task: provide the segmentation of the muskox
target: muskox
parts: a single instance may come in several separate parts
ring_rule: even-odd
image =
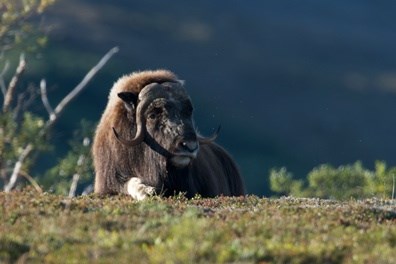
[[[244,187],[242,179],[235,163],[223,148],[213,142],[217,134],[207,138],[200,136],[197,132],[192,118],[193,108],[191,100],[185,89],[183,84],[174,73],[164,70],[136,72],[119,79],[114,85],[110,92],[108,103],[96,130],[93,146],[93,156],[95,171],[95,192],[99,194],[115,194],[122,193],[131,195],[134,199],[141,200],[150,195],[157,194],[168,196],[183,193],[188,197],[199,195],[203,197],[228,196],[237,196],[244,195]]]

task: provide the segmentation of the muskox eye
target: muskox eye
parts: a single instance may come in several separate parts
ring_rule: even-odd
[[[155,108],[151,110],[153,111],[150,111],[147,117],[149,119],[156,119],[158,115],[160,115],[162,113],[162,109],[160,108],[155,107]]]

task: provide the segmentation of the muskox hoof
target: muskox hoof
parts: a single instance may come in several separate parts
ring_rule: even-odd
[[[144,199],[155,194],[155,188],[150,186],[148,186],[142,183],[141,179],[134,177],[128,181],[127,186],[127,190],[128,194],[132,196],[132,198],[139,201]]]

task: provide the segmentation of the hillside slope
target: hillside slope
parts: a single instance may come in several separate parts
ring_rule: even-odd
[[[12,263],[18,260],[22,263],[156,263],[221,263],[225,262],[252,263],[262,262],[285,263],[396,263],[396,205],[394,201],[374,200],[339,202],[326,200],[285,198],[279,199],[264,199],[253,196],[234,198],[200,199],[185,200],[182,196],[166,199],[153,198],[143,202],[136,202],[125,196],[116,196],[104,198],[88,196],[71,199],[49,194],[40,194],[29,188],[24,190],[10,193],[0,193],[0,263]]]
[[[49,96],[55,102],[81,79],[84,73],[112,46],[120,46],[120,52],[106,67],[83,94],[67,111],[58,126],[59,143],[63,143],[76,124],[76,117],[98,120],[105,106],[108,92],[113,82],[120,76],[131,71],[160,68],[171,69],[187,82],[187,87],[194,101],[196,122],[202,133],[208,134],[221,123],[223,129],[219,139],[236,158],[245,176],[249,193],[265,194],[268,170],[275,166],[286,166],[300,177],[320,163],[345,164],[360,160],[367,166],[372,166],[375,160],[385,160],[392,166],[396,164],[395,147],[396,121],[394,117],[396,110],[396,60],[395,1],[328,1],[248,1],[175,1],[171,3],[154,1],[94,0],[70,0],[58,2],[46,16],[45,21],[54,26],[48,48],[43,54],[42,64],[29,69],[36,79],[45,76],[50,84],[60,88]]]

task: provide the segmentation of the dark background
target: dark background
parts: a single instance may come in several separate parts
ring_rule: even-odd
[[[32,60],[28,73],[37,81],[44,76],[51,87],[50,99],[54,104],[76,85],[88,70],[113,46],[118,46],[120,51],[97,76],[87,89],[69,108],[56,127],[55,138],[60,153],[82,117],[97,122],[106,104],[109,90],[118,77],[133,71],[162,68],[170,69],[187,82],[186,86],[194,102],[196,123],[202,133],[208,135],[221,123],[222,130],[218,141],[230,151],[237,161],[245,178],[249,193],[268,195],[268,174],[270,167],[285,166],[301,178],[314,167],[325,162],[336,166],[361,160],[366,167],[373,167],[375,160],[384,160],[391,166],[395,166],[396,132],[396,1],[334,0],[266,1],[210,0],[192,1],[62,0],[51,8],[45,17],[45,22],[53,26],[49,44],[39,58]]]

